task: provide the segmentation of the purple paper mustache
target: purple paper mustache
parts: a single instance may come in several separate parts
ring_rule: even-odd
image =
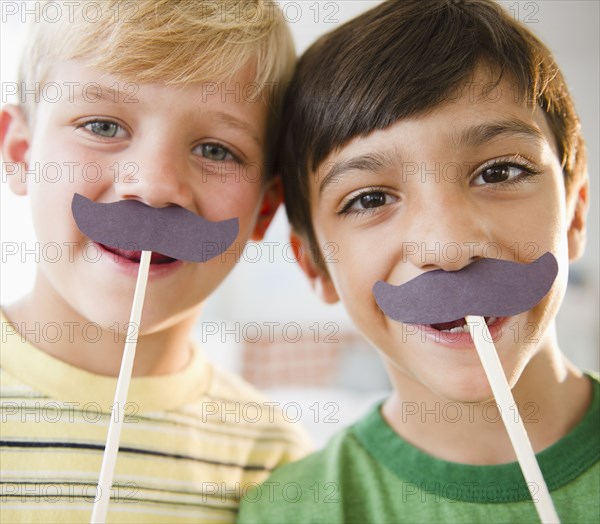
[[[558,273],[558,265],[554,256],[549,251],[535,261],[527,264],[495,259],[481,259],[460,270],[452,272],[437,270],[424,273],[400,286],[395,286],[382,281],[376,282],[373,288],[374,297],[381,310],[391,319],[405,323],[418,324],[436,324],[455,321],[468,315],[492,317],[505,317],[515,315],[530,309],[538,303],[549,291]]]
[[[76,223],[81,232],[96,242],[116,249],[153,251],[175,259],[196,262],[204,262],[222,253],[233,243],[238,233],[238,219],[234,218],[219,222],[212,222],[201,217],[190,211],[178,206],[155,208],[134,200],[123,200],[111,203],[97,203],[75,192],[72,202],[72,212]]]

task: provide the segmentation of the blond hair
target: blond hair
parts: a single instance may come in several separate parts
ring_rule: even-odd
[[[227,80],[247,64],[254,65],[256,89],[261,90],[268,85],[270,106],[278,116],[283,92],[293,72],[295,57],[294,44],[288,27],[279,8],[274,2],[266,0],[116,0],[67,2],[63,0],[42,0],[37,2],[38,15],[27,40],[19,71],[19,86],[26,87],[29,92],[43,83],[51,66],[58,61],[82,58],[90,66],[137,83],[160,81],[170,85],[184,85],[197,82]],[[31,108],[23,101],[25,114],[31,117]]]

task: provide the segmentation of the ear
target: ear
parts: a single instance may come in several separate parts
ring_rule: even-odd
[[[568,232],[568,240],[569,260],[574,261],[581,257],[584,251],[586,242],[586,217],[589,205],[589,180],[587,175],[574,196],[575,202],[571,221]]]
[[[262,240],[277,210],[283,199],[283,191],[280,178],[277,176],[269,182],[263,194],[260,211],[255,227],[251,236],[251,240],[256,241]]]
[[[325,270],[319,267],[315,262],[309,244],[301,237],[293,232],[290,232],[290,239],[291,245],[295,257],[302,270],[308,278],[312,288],[321,299],[326,303],[333,304],[339,301],[339,297],[331,279]]]
[[[0,113],[0,138],[1,150],[3,161],[3,167],[6,172],[10,188],[16,195],[25,195],[27,191],[25,174],[28,168],[29,155],[31,140],[29,127],[21,110],[17,105],[5,105]]]

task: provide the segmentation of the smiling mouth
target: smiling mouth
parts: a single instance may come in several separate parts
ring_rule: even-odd
[[[132,263],[139,263],[141,258],[141,251],[120,249],[111,247],[104,244],[99,244],[102,249],[113,254],[116,261],[120,259],[124,259]],[[151,264],[160,265],[170,264],[177,261],[177,259],[152,251],[151,256]]]
[[[437,331],[447,333],[469,333],[469,329],[465,319],[461,318],[450,322],[439,323],[435,324],[426,324],[426,326]],[[491,317],[484,317],[486,323],[488,327],[496,323],[501,318],[496,316]]]

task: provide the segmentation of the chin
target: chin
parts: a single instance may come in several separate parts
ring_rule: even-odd
[[[430,385],[426,385],[435,395],[448,402],[467,403],[484,403],[493,400],[494,396],[484,371],[482,368],[481,371],[476,373],[465,373],[464,376],[455,376],[441,384]]]
[[[450,402],[470,404],[482,404],[495,400],[491,389],[487,383],[485,386],[478,388],[466,388],[460,391],[453,391],[443,392],[443,397]]]

